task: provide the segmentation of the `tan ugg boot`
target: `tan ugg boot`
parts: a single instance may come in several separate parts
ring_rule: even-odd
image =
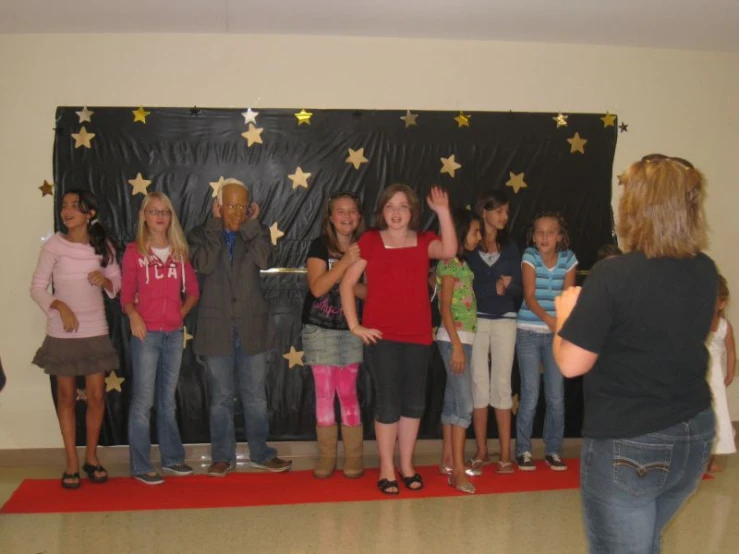
[[[343,472],[346,478],[357,478],[362,476],[364,472],[363,455],[363,426],[362,424],[355,426],[348,426],[342,425],[342,438],[344,445],[345,460],[343,466]]]
[[[313,471],[314,477],[321,479],[327,478],[331,476],[336,466],[337,450],[337,424],[329,426],[320,426],[316,427],[317,437],[317,441],[319,449],[319,458]]]

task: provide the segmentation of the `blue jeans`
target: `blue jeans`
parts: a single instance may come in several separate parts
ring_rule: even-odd
[[[156,428],[162,466],[169,466],[185,462],[185,451],[181,441],[176,419],[176,405],[175,394],[179,378],[182,356],[183,334],[182,329],[169,332],[148,331],[144,340],[132,336],[131,341],[133,383],[132,398],[129,410],[128,431],[130,450],[130,463],[132,475],[138,475],[154,471],[150,458],[151,437],[150,432],[150,423],[151,411],[156,398]]]
[[[684,502],[696,489],[710,457],[714,435],[714,413],[709,408],[689,420],[654,433],[627,439],[584,439],[581,457],[581,488],[584,521],[589,541],[591,554],[659,554],[661,544],[661,533]]]
[[[516,346],[521,382],[520,400],[516,423],[516,457],[531,451],[531,434],[540,392],[540,366],[543,365],[546,408],[543,435],[546,454],[559,454],[562,448],[564,431],[564,379],[554,359],[552,347],[553,333],[540,333],[518,328]]]
[[[466,367],[462,373],[454,373],[451,368],[452,343],[448,341],[437,341],[436,343],[445,366],[447,377],[441,417],[442,424],[458,426],[467,429],[471,423],[473,406],[471,371],[472,344],[463,344],[466,361]]]
[[[245,426],[249,449],[250,461],[261,464],[269,461],[276,457],[276,450],[267,446],[267,440],[269,432],[269,419],[266,392],[267,352],[254,355],[247,355],[239,342],[235,342],[233,355],[205,357],[210,393],[210,429],[212,462],[234,463],[236,459],[236,443],[234,425],[234,399],[238,393],[243,405],[245,418]]]

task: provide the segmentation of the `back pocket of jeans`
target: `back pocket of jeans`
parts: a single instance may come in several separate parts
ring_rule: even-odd
[[[667,479],[669,473],[673,446],[668,444],[655,444],[643,443],[630,440],[613,440],[613,481],[619,487],[635,496],[641,496],[655,493],[662,489]]]

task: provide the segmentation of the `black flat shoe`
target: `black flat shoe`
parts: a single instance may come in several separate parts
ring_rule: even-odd
[[[86,463],[85,463],[82,468],[87,475],[90,481],[94,483],[103,483],[107,482],[108,478],[107,470],[101,465],[96,466]],[[96,476],[95,473],[101,473],[102,471],[106,474],[102,476]]]
[[[380,491],[384,494],[389,495],[399,495],[399,489],[398,482],[395,480],[382,479],[377,482],[377,486]],[[394,488],[396,490],[390,490]]]
[[[61,486],[66,489],[79,489],[81,485],[80,479],[80,475],[78,472],[72,473],[68,473],[64,472],[62,476],[61,481]],[[71,480],[77,480],[75,481],[69,481]]]
[[[421,491],[424,487],[423,481],[421,475],[418,473],[416,473],[411,476],[402,476],[402,479],[406,488],[412,491]],[[418,486],[413,486],[414,484],[418,484]]]

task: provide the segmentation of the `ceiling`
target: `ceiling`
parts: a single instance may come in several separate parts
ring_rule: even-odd
[[[12,0],[0,0],[0,33],[193,33],[282,34],[488,40],[616,45],[739,52],[739,0],[272,0]]]

